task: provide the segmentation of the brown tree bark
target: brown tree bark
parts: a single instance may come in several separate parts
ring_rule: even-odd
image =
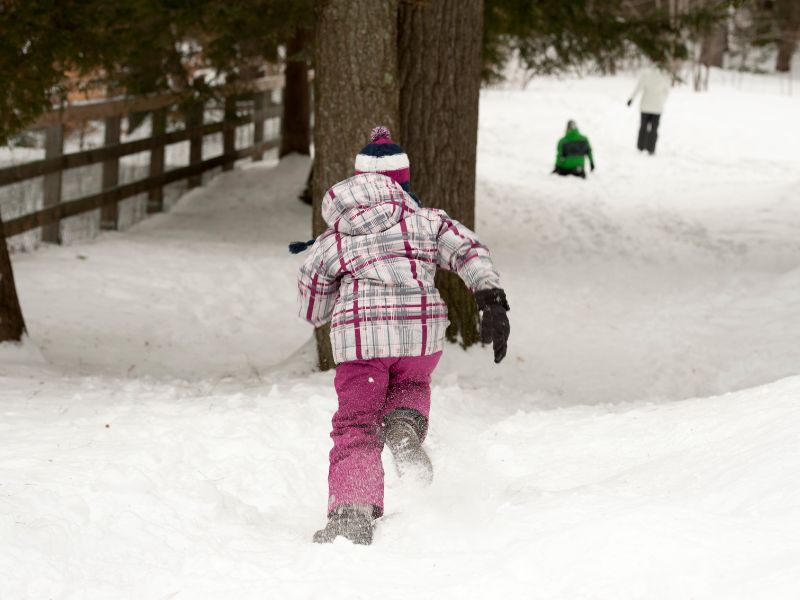
[[[727,22],[722,22],[716,26],[704,36],[701,46],[700,63],[708,67],[722,67],[725,53],[728,49],[728,26]]]
[[[693,82],[695,91],[707,91],[710,74],[710,67],[723,67],[725,52],[729,49],[728,42],[728,23],[725,21],[719,23],[703,35],[700,44],[700,53],[698,59],[693,66]]]
[[[9,341],[19,341],[25,331],[25,325],[17,295],[14,281],[12,267],[8,250],[3,226],[2,217],[0,217],[0,342]]]
[[[475,193],[478,111],[482,64],[483,0],[431,0],[425,3],[404,3],[400,6],[398,22],[399,73],[401,86],[400,105],[401,143],[409,156],[411,164],[411,186],[425,205],[443,209],[451,216],[473,229],[475,225]],[[467,346],[479,341],[477,308],[471,294],[458,276],[441,270],[437,275],[437,286],[448,305],[450,324],[446,336],[453,342],[460,337],[462,345]]]
[[[316,0],[315,59],[315,125],[314,132],[315,158],[312,183],[313,209],[312,231],[316,237],[327,228],[321,216],[321,200],[326,189],[353,174],[355,155],[368,141],[370,129],[377,125],[386,125],[397,135],[399,92],[397,73],[397,0]],[[317,332],[320,369],[324,370],[334,366],[328,333],[321,328]]]
[[[777,25],[780,32],[780,37],[778,41],[778,53],[776,61],[776,70],[779,72],[789,72],[791,69],[791,63],[793,55],[797,47],[798,39],[800,36],[800,3],[796,0],[777,0],[775,3],[775,16]]]
[[[307,33],[304,28],[298,26],[292,38],[287,44],[287,52],[285,74],[285,85],[283,93],[283,114],[281,124],[281,141],[279,151],[280,158],[292,153],[310,155],[310,85],[308,79],[308,65],[305,57]]]
[[[776,70],[779,72],[789,73],[791,69],[791,61],[797,47],[797,37],[786,33],[779,42],[778,47],[778,52],[776,62]]]

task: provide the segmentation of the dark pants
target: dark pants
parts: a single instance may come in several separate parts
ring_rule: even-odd
[[[582,178],[586,178],[585,170],[581,167],[578,167],[573,170],[560,167],[556,167],[553,172],[558,174],[562,176],[566,176],[570,175],[577,176]]]
[[[646,150],[651,154],[655,153],[655,148],[658,136],[657,134],[660,118],[660,114],[644,113],[641,113],[641,123],[638,137],[637,146],[639,150]]]

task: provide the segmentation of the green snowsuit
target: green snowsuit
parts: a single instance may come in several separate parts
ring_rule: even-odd
[[[579,129],[568,129],[564,137],[559,140],[557,148],[556,168],[555,171],[560,172],[567,172],[577,174],[584,173],[584,169],[585,157],[588,156],[590,164],[594,170],[594,164],[591,147],[588,138],[580,133]]]

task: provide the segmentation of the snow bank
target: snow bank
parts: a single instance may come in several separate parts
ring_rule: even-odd
[[[430,451],[438,472],[433,487],[423,492],[401,486],[388,465],[387,515],[378,527],[374,546],[368,549],[337,542],[332,548],[310,545],[309,534],[321,524],[328,441],[324,435],[333,406],[328,375],[289,380],[277,376],[278,384],[244,387],[231,384],[163,384],[126,379],[5,380],[2,401],[0,568],[8,598],[259,597],[325,598],[409,597],[642,598],[791,598],[800,578],[800,488],[797,484],[800,377],[718,397],[668,403],[544,408],[528,397],[528,408],[513,410],[494,397],[490,403],[456,385],[436,385]]]

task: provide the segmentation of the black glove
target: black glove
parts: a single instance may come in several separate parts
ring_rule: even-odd
[[[633,101],[633,99],[632,98],[627,101],[627,106],[631,106],[631,105]]]
[[[478,308],[482,312],[481,323],[481,342],[486,343],[493,342],[494,357],[495,363],[499,363],[505,357],[507,349],[507,342],[510,331],[510,325],[506,313],[510,309],[503,289],[496,288],[477,291],[474,295]]]
[[[595,169],[595,165],[592,161],[592,163],[590,163],[591,171],[593,172]]]

